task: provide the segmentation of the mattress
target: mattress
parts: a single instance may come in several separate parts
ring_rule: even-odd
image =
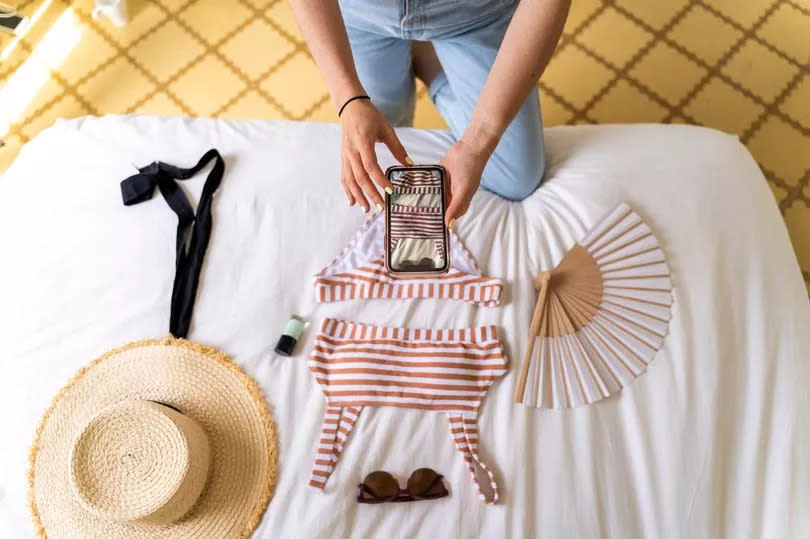
[[[255,537],[614,537],[797,537],[810,535],[810,428],[810,310],[798,266],[774,200],[753,159],[736,138],[705,128],[659,125],[558,127],[547,130],[548,167],[544,186],[523,202],[510,202],[480,190],[457,230],[486,275],[506,280],[503,307],[490,308],[443,300],[376,300],[315,304],[311,278],[338,253],[365,219],[358,209],[348,207],[338,183],[340,134],[335,124],[112,116],[60,121],[30,142],[0,182],[0,363],[0,537],[24,537],[34,533],[26,505],[28,446],[49,401],[75,371],[111,346],[167,334],[176,220],[160,198],[128,209],[121,204],[118,182],[154,159],[190,167],[208,148],[217,147],[226,159],[226,176],[214,204],[215,226],[202,277],[190,338],[225,351],[258,380],[272,407],[280,439],[279,484]],[[539,410],[512,403],[534,303],[533,275],[552,266],[610,207],[625,200],[655,230],[672,270],[674,305],[669,334],[646,372],[618,395],[589,406],[563,410]],[[324,493],[307,486],[326,401],[305,364],[315,331],[324,317],[404,327],[467,327],[497,323],[510,361],[509,372],[489,389],[480,414],[480,452],[499,480],[501,503],[483,506],[451,440],[443,414],[391,408],[366,408]],[[384,468],[404,481],[412,470],[426,465],[445,475],[451,496],[437,501],[369,506],[355,503],[356,486],[366,473]],[[446,132],[403,129],[398,132],[416,162],[437,162],[452,142]],[[286,320],[295,311],[310,321],[293,358],[278,357],[272,350]],[[203,183],[201,179],[182,182],[196,201]],[[393,164],[392,156],[380,148],[381,165]]]

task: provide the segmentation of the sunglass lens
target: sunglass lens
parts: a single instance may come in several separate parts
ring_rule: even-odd
[[[434,470],[427,468],[421,468],[412,473],[408,480],[407,489],[410,494],[414,496],[423,496],[435,493],[441,490],[441,482],[438,478],[438,474]]]
[[[367,475],[363,483],[369,492],[373,495],[380,498],[390,498],[396,495],[399,491],[399,486],[395,478],[385,471],[376,471]]]

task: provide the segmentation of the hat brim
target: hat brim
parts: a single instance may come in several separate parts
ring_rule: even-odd
[[[277,438],[268,407],[255,381],[226,356],[215,349],[182,339],[169,337],[133,342],[104,354],[79,371],[56,396],[40,422],[30,454],[29,503],[40,536],[71,537],[184,537],[195,536],[218,537],[248,537],[257,526],[273,494],[277,476]],[[145,399],[169,404],[196,420],[207,433],[211,449],[210,471],[206,486],[192,509],[181,520],[166,526],[106,521],[88,512],[75,496],[70,481],[70,450],[78,434],[87,422],[107,406],[126,399]]]

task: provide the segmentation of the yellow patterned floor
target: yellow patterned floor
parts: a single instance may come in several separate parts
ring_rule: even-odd
[[[810,289],[810,0],[574,0],[564,36],[540,87],[546,125],[619,122],[675,122],[701,124],[737,134],[754,155],[768,179],[791,234],[805,278]],[[19,43],[7,35],[0,37],[0,134],[6,145],[0,149],[0,171],[5,170],[23,144],[58,117],[112,113],[145,113],[243,118],[278,118],[335,121],[335,113],[285,0],[129,0],[131,23],[121,30],[91,17],[92,0],[18,0],[20,11],[36,19]],[[415,118],[418,127],[445,126],[421,88]]]

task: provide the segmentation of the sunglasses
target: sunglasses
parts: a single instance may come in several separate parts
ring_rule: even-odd
[[[450,495],[442,480],[443,476],[428,468],[421,468],[413,472],[408,479],[406,489],[401,489],[399,483],[390,473],[383,471],[377,471],[370,473],[358,487],[357,502],[362,503],[372,504],[388,502],[404,502],[435,499]]]

